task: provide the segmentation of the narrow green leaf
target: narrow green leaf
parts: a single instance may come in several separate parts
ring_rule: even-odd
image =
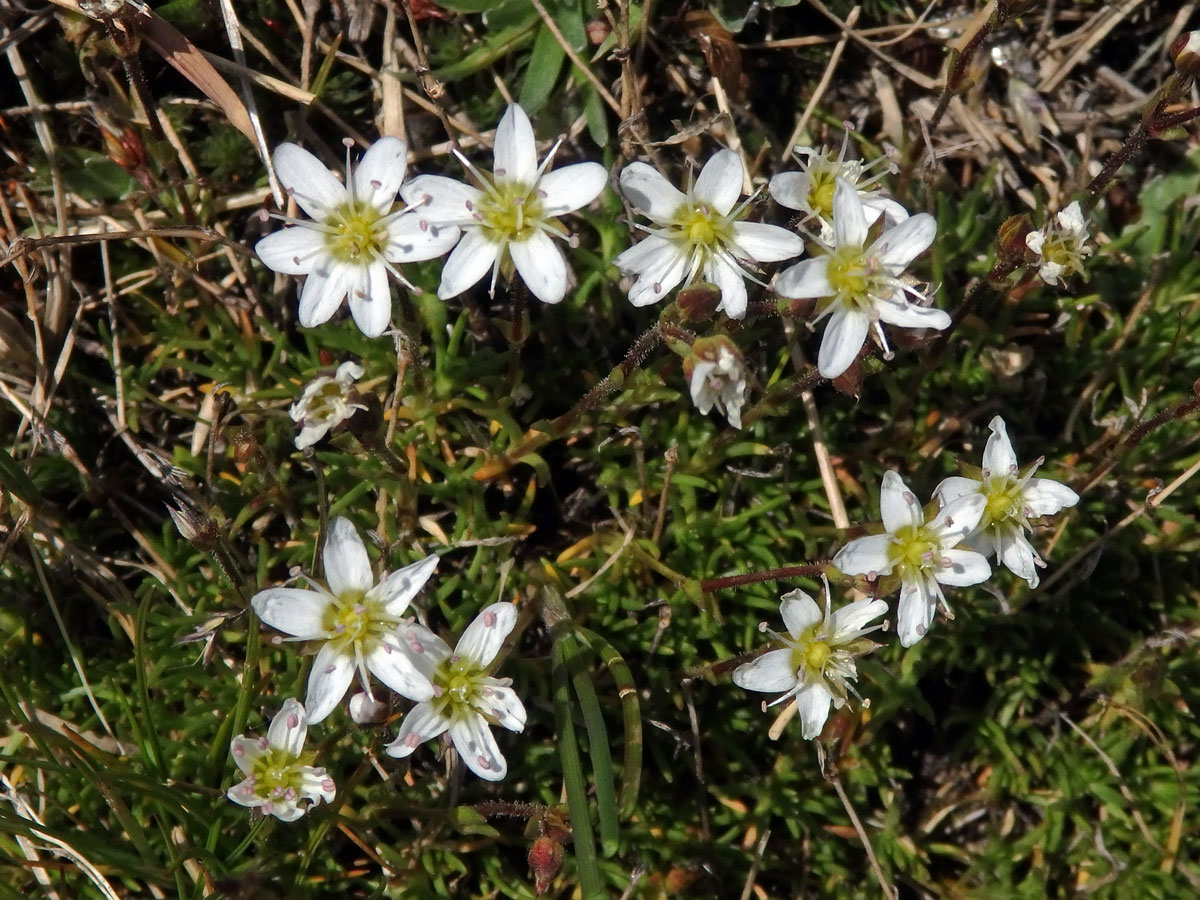
[[[614,775],[608,734],[591,676],[577,650],[574,635],[562,640],[570,642],[571,652],[576,654],[574,659],[569,661],[571,679],[588,734],[589,753],[592,763],[602,852],[607,857],[613,856],[619,848],[619,830],[614,783]]]
[[[600,657],[612,676],[617,687],[622,709],[625,736],[622,781],[619,803],[619,812],[622,817],[629,818],[635,810],[641,782],[643,740],[639,698],[630,667],[614,646],[599,635],[589,629],[578,627],[576,634]]]
[[[33,507],[39,507],[42,502],[42,496],[36,486],[13,457],[5,449],[0,449],[0,485],[25,503]]]
[[[542,26],[537,35],[518,99],[520,104],[528,113],[532,114],[542,107],[554,89],[565,58],[565,52],[549,28]]]

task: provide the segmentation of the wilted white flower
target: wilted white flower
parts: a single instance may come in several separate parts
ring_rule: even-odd
[[[746,400],[747,379],[742,356],[735,346],[724,336],[712,338],[699,338],[694,342],[691,353],[684,361],[684,374],[688,378],[691,398],[698,411],[706,416],[715,405],[727,418],[731,426],[737,429],[741,429],[741,410]]]
[[[746,266],[792,258],[803,252],[803,242],[797,235],[777,226],[742,221],[749,200],[734,208],[742,192],[744,168],[738,153],[725,149],[712,156],[685,194],[679,191],[651,166],[637,161],[629,165],[621,173],[619,186],[630,203],[657,227],[646,227],[649,236],[617,256],[614,262],[622,274],[638,276],[628,295],[635,307],[657,303],[679,284],[687,284],[699,274],[721,290],[720,308],[731,318],[742,319],[747,309]]]
[[[799,159],[801,171],[779,173],[769,183],[770,195],[782,206],[806,213],[806,219],[817,219],[820,225],[821,239],[828,244],[834,242],[833,211],[837,179],[845,180],[854,187],[864,208],[868,226],[883,215],[891,226],[908,218],[908,212],[898,203],[880,195],[878,182],[885,172],[894,172],[896,168],[887,157],[881,157],[868,164],[858,159],[846,159],[850,135],[847,130],[839,153],[834,158],[832,150],[823,147],[819,150],[805,146],[795,146],[792,151]]]
[[[368,671],[397,693],[417,702],[434,697],[434,688],[410,653],[410,631],[421,627],[402,616],[436,567],[439,558],[434,554],[382,578],[376,585],[366,549],[352,522],[339,516],[331,524],[323,549],[323,565],[329,589],[313,582],[313,589],[273,588],[255,594],[250,603],[263,622],[302,641],[325,641],[312,664],[307,689],[306,706],[310,721],[316,723],[326,718],[341,701],[357,670],[364,690],[370,695]]]
[[[783,692],[771,706],[795,697],[804,739],[815,739],[824,727],[831,703],[839,710],[846,702],[848,694],[858,695],[851,683],[857,679],[855,659],[878,646],[864,637],[884,626],[864,627],[887,612],[887,604],[881,600],[862,599],[832,611],[827,585],[824,617],[814,600],[802,590],[791,591],[781,598],[780,610],[788,635],[779,635],[760,624],[760,629],[771,634],[784,648],[768,651],[749,663],[738,667],[733,674],[734,683],[747,690],[771,693]]]
[[[890,471],[883,476],[880,498],[881,515],[886,533],[859,538],[850,542],[835,555],[832,565],[847,575],[865,575],[872,579],[890,575],[899,576],[901,590],[897,615],[897,630],[902,646],[911,646],[926,634],[939,605],[951,616],[941,585],[966,586],[977,584],[990,577],[991,569],[985,557],[974,550],[954,548],[979,524],[986,501],[980,494],[963,496],[943,507],[927,521],[921,505],[896,472]]]
[[[395,264],[434,258],[448,251],[459,235],[456,227],[439,228],[424,217],[392,209],[406,166],[406,144],[388,136],[372,144],[354,171],[347,160],[346,184],[342,184],[315,156],[295,144],[283,143],[274,153],[274,164],[280,182],[312,221],[284,219],[294,225],[262,238],[254,250],[267,267],[288,275],[307,275],[300,297],[299,320],[305,328],[327,322],[347,296],[352,317],[362,333],[374,338],[388,327],[392,308],[388,274],[394,274],[409,290],[415,290],[397,269]]]
[[[339,366],[334,376],[319,376],[306,386],[300,398],[290,407],[289,414],[293,421],[301,425],[301,429],[295,440],[295,447],[302,450],[314,444],[332,429],[351,417],[355,411],[367,409],[364,405],[350,401],[349,392],[355,381],[363,375],[363,368],[351,361],[346,361]]]
[[[774,287],[779,296],[794,299],[817,298],[819,311],[814,321],[830,316],[818,354],[818,370],[825,378],[837,378],[853,363],[872,328],[885,352],[890,352],[880,323],[903,327],[945,329],[952,321],[946,312],[910,302],[906,294],[925,302],[924,295],[901,277],[908,264],[931,245],[936,233],[936,222],[930,214],[917,214],[886,230],[868,247],[869,223],[863,203],[853,185],[839,178],[834,193],[834,243],[823,247],[824,255],[802,261],[780,273]]]
[[[1061,282],[1071,275],[1083,273],[1083,260],[1092,253],[1092,248],[1087,246],[1090,236],[1079,202],[1075,201],[1070,204],[1049,220],[1042,230],[1030,232],[1026,237],[1026,247],[1040,258],[1038,274],[1046,284],[1055,284]]]
[[[946,478],[934,492],[941,504],[947,505],[967,496],[982,496],[985,501],[982,517],[974,530],[965,537],[965,542],[987,556],[995,555],[1004,566],[1035,588],[1039,582],[1038,568],[1046,565],[1024,534],[1031,529],[1030,519],[1054,514],[1077,503],[1079,498],[1072,489],[1054,480],[1032,477],[1043,461],[1040,457],[1021,475],[1003,419],[996,415],[988,425],[992,433],[985,446],[980,479],[957,476]]]
[[[288,699],[270,724],[266,738],[255,738],[239,735],[232,740],[231,749],[235,762],[246,778],[228,789],[227,797],[234,802],[247,807],[258,808],[265,815],[272,815],[285,822],[296,821],[312,805],[333,800],[336,792],[335,785],[324,769],[312,766],[314,754],[303,750],[307,732],[306,714],[302,705],[296,699]]]
[[[465,630],[453,652],[441,638],[419,625],[414,625],[408,639],[414,658],[434,687],[434,697],[419,704],[404,717],[397,738],[385,748],[389,755],[399,758],[407,757],[422,743],[449,731],[451,741],[467,767],[479,777],[492,781],[502,780],[507,775],[507,764],[488,726],[496,724],[515,732],[523,731],[526,719],[525,707],[510,686],[511,680],[491,677],[486,673],[517,620],[517,609],[511,603],[500,602],[486,607]]]
[[[1187,77],[1193,78],[1200,75],[1200,31],[1190,31],[1181,34],[1174,40],[1168,51],[1179,73]]]
[[[444,264],[438,296],[444,300],[462,293],[491,272],[490,292],[494,295],[498,274],[514,266],[533,295],[545,303],[559,303],[565,295],[568,278],[566,260],[552,238],[569,239],[569,233],[558,217],[587,205],[603,190],[608,174],[598,163],[586,162],[547,172],[562,140],[555,144],[539,167],[533,129],[523,108],[510,104],[496,129],[494,148],[494,171],[491,176],[478,170],[460,153],[458,158],[479,183],[477,188],[444,176],[420,175],[401,187],[402,197],[434,225],[462,228],[462,239]]]

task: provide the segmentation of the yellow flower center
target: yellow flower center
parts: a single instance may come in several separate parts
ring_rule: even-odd
[[[832,171],[821,173],[813,173],[809,196],[809,204],[812,210],[822,218],[828,220],[832,220],[833,214],[833,200],[836,189],[836,173]]]
[[[270,798],[282,797],[291,792],[299,794],[302,783],[303,767],[311,762],[316,754],[309,752],[296,756],[283,749],[272,747],[257,758],[252,765],[251,775],[255,779],[254,790],[259,797]]]
[[[378,209],[370,204],[350,200],[332,212],[325,223],[334,230],[327,238],[328,250],[334,258],[342,262],[364,264],[382,256],[388,240],[385,218]]]
[[[542,198],[530,185],[502,181],[486,187],[478,202],[477,211],[481,218],[483,227],[493,232],[497,239],[512,241],[523,241],[539,230],[546,216]]]
[[[484,677],[484,671],[475,661],[466,658],[451,656],[438,665],[433,674],[432,681],[435,687],[442,689],[433,702],[439,711],[444,714],[451,713],[456,708],[475,706],[483,685],[480,680]]]
[[[894,533],[888,550],[889,560],[893,564],[894,570],[902,576],[906,573],[929,567],[930,561],[936,557],[941,547],[932,529],[925,525],[903,526]]]
[[[987,480],[984,485],[983,494],[987,498],[982,522],[997,524],[1009,520],[1021,518],[1023,495],[1020,484],[1009,476],[998,476]]]
[[[704,204],[683,204],[673,218],[675,226],[679,229],[684,240],[691,246],[712,247],[719,243],[729,243],[732,238],[732,229],[727,219],[714,211]]]
[[[327,633],[331,634],[330,640],[339,650],[346,650],[357,644],[363,654],[369,653],[378,646],[384,635],[395,628],[397,621],[386,613],[385,604],[377,599],[368,599],[363,591],[350,589],[342,592],[327,607],[322,624]]]
[[[867,300],[872,278],[872,263],[864,254],[862,248],[854,247],[838,247],[830,256],[827,272],[827,279],[836,292],[839,300],[847,305],[857,305]]]

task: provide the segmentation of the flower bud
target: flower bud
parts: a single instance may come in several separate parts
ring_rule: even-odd
[[[1185,77],[1194,78],[1200,75],[1200,31],[1192,31],[1181,34],[1172,44],[1168,51],[1177,71]]]
[[[1026,242],[1027,235],[1033,230],[1027,215],[1021,214],[1009,218],[998,228],[996,245],[998,258],[1007,261],[1019,261],[1024,260],[1029,249]]]
[[[731,426],[741,429],[741,410],[745,403],[747,380],[743,356],[735,344],[725,335],[697,338],[683,364],[693,403],[701,414],[708,414],[715,404],[726,416]]]
[[[565,851],[561,843],[549,836],[543,835],[535,840],[528,854],[528,863],[534,876],[536,893],[540,895],[547,891],[551,883],[561,870],[565,856]]]
[[[712,317],[721,299],[721,292],[715,285],[708,283],[699,283],[682,289],[678,292],[676,302],[683,315],[683,322],[697,323],[705,321]]]

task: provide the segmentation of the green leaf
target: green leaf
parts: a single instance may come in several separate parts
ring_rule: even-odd
[[[41,505],[43,498],[36,486],[13,457],[5,450],[0,447],[0,486],[27,504],[35,508]]]
[[[518,99],[519,103],[528,113],[532,114],[542,107],[552,92],[566,57],[565,51],[548,27],[542,26],[538,31]]]
[[[480,835],[490,837],[499,837],[499,831],[487,823],[486,817],[470,806],[457,806],[451,813],[450,818],[453,825],[460,833],[470,835]]]

